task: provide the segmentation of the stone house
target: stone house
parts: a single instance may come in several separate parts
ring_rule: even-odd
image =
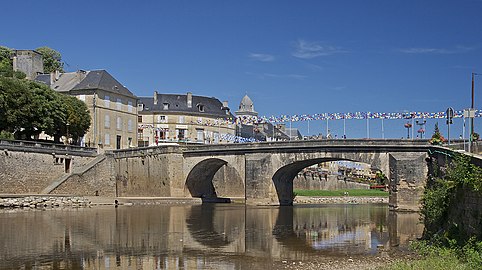
[[[137,146],[137,97],[105,70],[96,70],[88,71],[80,70],[75,72],[61,73],[41,74],[36,77],[36,81],[42,82],[46,84],[52,89],[63,94],[75,96],[86,103],[91,115],[92,123],[90,128],[82,139],[82,144],[91,147],[98,147],[100,152],[112,149],[120,149]]]
[[[235,127],[234,118],[228,107],[227,101],[221,102],[217,99],[213,97],[196,96],[189,92],[186,94],[161,94],[155,91],[153,97],[140,97],[138,105],[138,138],[139,146],[153,146],[169,142],[187,142],[205,144],[213,144],[234,142]]]

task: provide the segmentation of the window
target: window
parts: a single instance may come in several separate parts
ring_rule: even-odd
[[[121,117],[117,117],[117,122],[116,120],[117,124],[116,122],[117,126],[116,124],[117,130],[121,130],[122,128],[122,121]]]
[[[138,115],[138,123],[142,123],[143,121],[142,115]]]
[[[104,98],[104,106],[107,108],[111,107],[110,106],[110,98],[107,94]]]
[[[204,130],[202,129],[197,129],[196,131],[197,135],[196,139],[198,143],[199,142],[203,142],[204,140]]]
[[[178,129],[176,130],[178,134],[177,133],[178,140],[184,140],[186,137],[186,130],[184,129]]]
[[[128,132],[132,132],[132,120],[130,119],[128,119]]]
[[[119,98],[117,98],[116,103],[116,108],[117,110],[121,110],[122,106],[121,107],[122,103],[122,100]]]
[[[78,96],[79,100],[84,101],[85,103],[86,95],[83,94]]]
[[[128,112],[132,112],[133,110],[132,101],[128,101]]]
[[[105,128],[110,128],[110,117],[107,113],[105,116]]]
[[[158,122],[161,123],[166,123],[167,121],[167,117],[164,115],[159,115],[158,118]]]
[[[203,104],[199,104],[197,105],[199,112],[204,112],[204,105]]]
[[[184,116],[179,116],[179,123],[184,123]]]
[[[106,133],[105,136],[104,144],[106,145],[110,145],[110,134],[108,133]]]
[[[168,110],[169,108],[169,103],[163,103],[163,110]]]
[[[143,130],[142,128],[138,128],[137,132],[137,136],[139,141],[142,141],[144,136],[143,137],[144,133],[143,135]]]

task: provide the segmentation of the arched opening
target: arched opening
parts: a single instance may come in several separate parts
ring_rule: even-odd
[[[282,167],[274,174],[272,178],[278,197],[280,205],[292,205],[294,197],[294,180],[307,179],[312,182],[304,185],[309,187],[307,188],[299,188],[302,189],[317,189],[321,190],[328,189],[358,189],[363,188],[368,189],[370,185],[368,183],[371,177],[371,172],[373,171],[382,172],[378,169],[373,167],[369,164],[348,159],[336,158],[319,158],[317,159],[312,159],[295,162]],[[334,172],[323,171],[318,167],[316,171],[305,170],[311,168],[311,166],[334,161],[338,161],[345,162],[349,164],[364,164],[364,175],[359,177],[367,181],[352,181],[353,174],[345,174],[347,169],[345,164],[344,172],[338,169]],[[352,168],[351,172],[357,172],[362,171],[361,169]],[[343,167],[337,165],[336,169]]]
[[[202,198],[204,202],[230,202],[229,198],[236,197],[244,197],[244,183],[237,170],[225,161],[217,158],[210,158],[205,160],[204,160],[195,165],[188,175],[186,181],[186,186],[192,197]]]
[[[216,198],[217,196],[212,180],[217,171],[228,162],[220,159],[215,159],[213,158],[202,161],[193,167],[188,176],[186,180],[186,185],[192,197],[205,198]]]

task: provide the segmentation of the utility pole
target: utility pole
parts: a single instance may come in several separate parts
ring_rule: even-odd
[[[474,73],[473,71],[472,75],[471,94],[471,109],[474,110],[475,97],[474,92],[474,78],[476,75],[480,75],[482,74]],[[471,126],[470,131],[470,137],[471,139],[474,133],[474,118],[471,118],[470,121]]]

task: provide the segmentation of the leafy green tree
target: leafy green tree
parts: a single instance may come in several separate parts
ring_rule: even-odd
[[[87,105],[82,101],[72,96],[62,95],[62,101],[66,109],[67,118],[66,125],[68,124],[68,136],[73,139],[75,144],[79,144],[79,138],[85,135],[91,124],[91,119]]]
[[[35,82],[0,76],[0,130],[4,130],[13,133],[16,139],[30,139],[39,135],[43,130],[46,134],[53,135],[57,133],[57,127],[59,123],[66,123],[66,110],[61,101],[59,94],[49,88],[48,86]]]
[[[45,47],[40,47],[36,49],[35,50],[41,53],[43,58],[44,72],[47,73],[53,72],[55,71],[64,72],[63,65],[61,54],[57,51],[48,47],[44,46]]]

